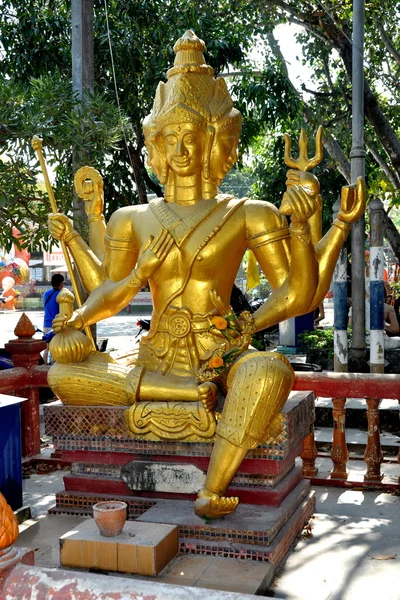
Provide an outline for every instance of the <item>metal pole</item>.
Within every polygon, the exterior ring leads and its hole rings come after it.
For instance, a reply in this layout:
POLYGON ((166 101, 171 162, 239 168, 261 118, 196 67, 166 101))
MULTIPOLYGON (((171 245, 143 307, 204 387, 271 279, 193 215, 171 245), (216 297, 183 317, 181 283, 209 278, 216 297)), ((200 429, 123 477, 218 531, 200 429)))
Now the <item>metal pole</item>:
MULTIPOLYGON (((347 293, 347 251, 344 247, 340 254, 335 268, 333 282, 334 304, 334 372, 348 372, 348 337, 347 328, 348 316, 347 293)), ((333 435, 333 440, 331 452, 331 457, 333 464, 333 468, 330 475, 332 479, 347 479, 348 475, 346 468, 347 462, 349 457, 346 440, 346 397, 340 398, 332 398, 333 409, 332 414, 334 426, 333 435)), ((340 208, 341 201, 340 197, 333 206, 334 218, 340 208)))
POLYGON ((84 91, 92 92, 94 88, 94 61, 93 38, 93 0, 72 0, 71 5, 72 47, 72 69, 73 89, 81 98, 84 91))
MULTIPOLYGON (((363 66, 364 44, 364 23, 365 17, 364 0, 353 0, 353 24, 352 75, 352 135, 351 166, 351 182, 355 184, 359 176, 365 177, 364 124, 364 70, 363 66)), ((352 225, 352 237, 351 241, 352 263, 352 349, 354 358, 361 359, 365 357, 365 220, 364 216, 352 225)))
MULTIPOLYGON (((71 0, 71 31, 72 44, 71 48, 72 60, 72 80, 73 90, 81 100, 85 92, 93 93, 94 87, 94 55, 93 32, 93 0, 71 0)), ((73 202, 74 223, 79 232, 83 231, 81 226, 86 225, 87 221, 84 204, 75 193, 74 195, 73 202)), ((81 157, 75 148, 73 155, 74 171, 82 166, 81 157)))
MULTIPOLYGON (((94 46, 93 23, 93 0, 71 0, 71 44, 72 66, 72 82, 73 90, 77 95, 82 102, 85 93, 93 93, 94 89, 94 46)), ((73 217, 75 229, 85 237, 87 232, 87 216, 84 208, 84 204, 74 190, 72 203, 73 213, 73 217)), ((82 166, 83 158, 80 154, 78 148, 74 146, 73 151, 73 169, 74 173, 82 166)), ((83 300, 88 296, 85 291, 78 277, 78 284, 81 296, 83 300)), ((92 324, 91 329, 93 338, 96 339, 96 326, 92 324)))

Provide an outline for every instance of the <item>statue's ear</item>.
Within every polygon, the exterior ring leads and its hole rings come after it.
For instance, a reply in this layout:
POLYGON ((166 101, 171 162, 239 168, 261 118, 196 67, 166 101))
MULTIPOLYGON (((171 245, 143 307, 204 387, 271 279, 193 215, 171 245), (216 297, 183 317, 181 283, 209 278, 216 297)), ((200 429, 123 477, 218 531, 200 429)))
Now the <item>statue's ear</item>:
POLYGON ((204 153, 203 160, 203 178, 207 181, 210 177, 210 160, 212 147, 215 136, 215 128, 212 126, 208 126, 205 135, 204 153))

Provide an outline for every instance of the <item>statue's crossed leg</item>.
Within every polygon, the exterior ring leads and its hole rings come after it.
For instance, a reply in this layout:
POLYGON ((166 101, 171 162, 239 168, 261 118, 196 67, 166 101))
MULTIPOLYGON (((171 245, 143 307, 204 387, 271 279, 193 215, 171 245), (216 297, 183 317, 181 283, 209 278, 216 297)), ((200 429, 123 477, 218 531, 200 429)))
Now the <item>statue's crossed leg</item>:
POLYGON ((223 496, 249 450, 256 447, 265 441, 272 423, 283 407, 294 383, 294 372, 288 360, 278 353, 258 352, 250 352, 238 359, 231 369, 227 380, 228 394, 226 398, 222 415, 217 427, 217 436, 213 449, 204 488, 200 491, 195 504, 196 514, 210 518, 218 518, 233 512, 237 506, 240 499, 223 496))

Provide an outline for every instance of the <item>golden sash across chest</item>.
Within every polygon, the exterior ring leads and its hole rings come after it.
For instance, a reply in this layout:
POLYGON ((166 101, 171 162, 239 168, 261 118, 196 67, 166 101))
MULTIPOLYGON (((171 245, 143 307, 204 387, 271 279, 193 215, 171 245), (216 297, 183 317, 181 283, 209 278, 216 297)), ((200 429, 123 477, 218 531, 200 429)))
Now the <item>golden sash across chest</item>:
POLYGON ((226 205, 228 201, 232 199, 232 196, 220 194, 216 197, 217 202, 215 204, 209 203, 197 209, 195 213, 184 218, 182 218, 175 214, 168 204, 161 197, 150 202, 149 207, 160 222, 163 228, 168 230, 179 249, 189 235, 197 228, 197 226, 222 205, 226 205))
MULTIPOLYGON (((234 203, 221 217, 221 219, 218 224, 211 229, 209 233, 200 243, 194 251, 188 263, 188 267, 181 283, 178 287, 166 300, 160 311, 156 314, 153 313, 154 329, 146 336, 147 340, 151 339, 157 329, 159 320, 168 308, 177 297, 183 293, 190 279, 192 271, 193 265, 200 251, 214 238, 227 222, 234 213, 243 205, 247 198, 244 198, 234 203)), ((233 198, 229 196, 224 196, 222 201, 215 206, 207 214, 211 214, 215 209, 220 208, 226 210, 228 202, 233 198)), ((193 226, 189 232, 185 235, 185 239, 189 237, 189 233, 195 232, 196 226, 193 226)), ((208 215, 203 215, 202 220, 204 220, 208 215)), ((199 224, 201 220, 197 220, 199 224)), ((164 225, 161 220, 159 221, 164 225)))

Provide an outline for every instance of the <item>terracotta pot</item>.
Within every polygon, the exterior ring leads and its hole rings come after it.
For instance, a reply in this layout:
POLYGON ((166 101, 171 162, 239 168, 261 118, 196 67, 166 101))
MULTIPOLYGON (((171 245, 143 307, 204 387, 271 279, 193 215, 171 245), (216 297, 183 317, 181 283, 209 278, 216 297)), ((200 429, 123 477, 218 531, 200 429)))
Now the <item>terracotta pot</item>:
POLYGON ((127 503, 120 501, 104 501, 98 503, 93 506, 93 516, 101 535, 108 537, 112 537, 120 535, 121 533, 127 517, 127 503))

